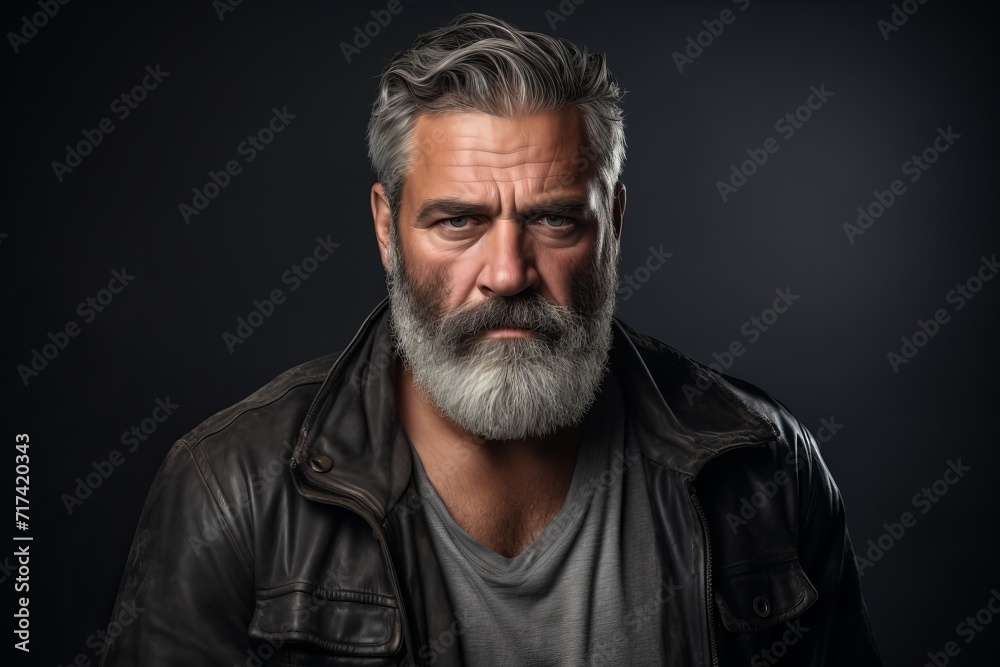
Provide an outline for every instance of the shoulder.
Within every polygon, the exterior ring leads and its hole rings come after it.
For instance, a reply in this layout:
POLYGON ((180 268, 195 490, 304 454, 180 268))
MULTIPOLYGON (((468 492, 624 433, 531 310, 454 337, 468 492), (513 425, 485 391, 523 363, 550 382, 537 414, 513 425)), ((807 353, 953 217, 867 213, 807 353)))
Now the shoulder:
POLYGON ((176 441, 167 456, 167 461, 188 461, 180 468, 175 468, 175 473, 192 475, 201 479, 203 484, 227 496, 240 492, 247 482, 262 477, 269 480, 277 477, 290 461, 300 428, 319 389, 338 356, 334 353, 311 360, 287 370, 242 400, 216 413, 199 424, 176 441))
POLYGON ((726 374, 719 368, 701 363, 657 339, 621 323, 622 327, 638 354, 668 408, 687 432, 713 434, 713 440, 742 438, 771 442, 786 451, 800 452, 810 457, 816 445, 810 433, 783 403, 761 388, 747 381, 726 374))
POLYGON ((185 541, 196 556, 205 548, 217 549, 228 543, 239 553, 249 572, 256 550, 252 535, 256 516, 267 508, 292 498, 294 489, 288 469, 298 432, 318 390, 338 355, 327 355, 287 370, 244 399, 208 418, 174 443, 160 468, 148 494, 143 523, 162 526, 160 531, 185 541), (219 535, 228 535, 228 540, 218 540, 219 535))
POLYGON ((236 463, 236 461, 251 462, 256 459, 270 460, 285 450, 291 451, 300 428, 319 388, 339 354, 334 353, 303 363, 284 372, 242 400, 212 415, 178 440, 173 448, 188 450, 195 460, 236 463))
POLYGON ((795 551, 799 534, 810 529, 821 532, 843 526, 842 499, 812 434, 781 401, 756 385, 696 361, 656 339, 624 327, 639 354, 686 444, 685 455, 705 463, 692 471, 714 535, 719 538, 720 562, 736 562, 753 552, 755 545, 765 544, 772 548, 782 544, 789 553, 795 551))

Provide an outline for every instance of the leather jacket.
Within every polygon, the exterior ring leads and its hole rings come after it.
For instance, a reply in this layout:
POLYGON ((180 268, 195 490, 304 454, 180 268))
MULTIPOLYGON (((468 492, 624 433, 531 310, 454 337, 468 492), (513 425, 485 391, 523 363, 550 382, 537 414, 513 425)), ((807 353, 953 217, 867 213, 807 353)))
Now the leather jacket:
MULTIPOLYGON (((289 370, 241 402, 209 418, 174 444, 148 492, 107 635, 112 638, 101 665, 239 665, 461 666, 462 625, 452 609, 411 474, 411 451, 395 409, 392 348, 386 325, 388 301, 383 301, 369 316, 346 349, 289 370)), ((653 609, 637 610, 628 623, 659 619, 670 665, 880 665, 839 493, 811 435, 776 401, 749 384, 720 375, 616 320, 609 368, 622 386, 626 415, 626 446, 637 446, 649 496, 662 581, 653 609)))

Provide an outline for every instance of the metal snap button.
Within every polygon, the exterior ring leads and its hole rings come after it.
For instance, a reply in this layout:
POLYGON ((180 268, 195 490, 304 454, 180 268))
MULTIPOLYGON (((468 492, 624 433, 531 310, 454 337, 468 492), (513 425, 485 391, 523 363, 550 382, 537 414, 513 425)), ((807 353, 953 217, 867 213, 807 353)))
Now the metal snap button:
POLYGON ((314 455, 309 459, 309 464, 312 469, 317 472, 324 473, 330 470, 333 466, 333 462, 330 457, 322 454, 314 455))
POLYGON ((770 612, 770 607, 769 602, 764 596, 757 596, 752 603, 754 612, 759 616, 763 618, 768 616, 770 612))

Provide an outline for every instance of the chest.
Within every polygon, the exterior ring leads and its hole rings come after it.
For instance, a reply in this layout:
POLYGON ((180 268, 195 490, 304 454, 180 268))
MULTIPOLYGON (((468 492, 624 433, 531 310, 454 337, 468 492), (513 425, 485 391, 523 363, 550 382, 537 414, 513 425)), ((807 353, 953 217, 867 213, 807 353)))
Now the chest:
POLYGON ((434 484, 438 494, 456 524, 483 546, 503 556, 510 558, 520 553, 532 543, 564 506, 571 479, 539 479, 528 483, 487 484, 434 484))

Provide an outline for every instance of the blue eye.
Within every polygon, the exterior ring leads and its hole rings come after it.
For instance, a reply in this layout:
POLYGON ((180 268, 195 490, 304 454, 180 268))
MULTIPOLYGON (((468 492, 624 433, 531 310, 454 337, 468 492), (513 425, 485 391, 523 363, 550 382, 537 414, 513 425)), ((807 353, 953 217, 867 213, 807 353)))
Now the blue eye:
POLYGON ((468 216, 459 216, 457 217, 449 218, 442 221, 445 226, 450 228, 457 229, 463 228, 467 225, 469 220, 468 216))
POLYGON ((562 216, 546 214, 542 218, 547 225, 547 226, 557 228, 568 225, 570 222, 569 218, 562 216))

